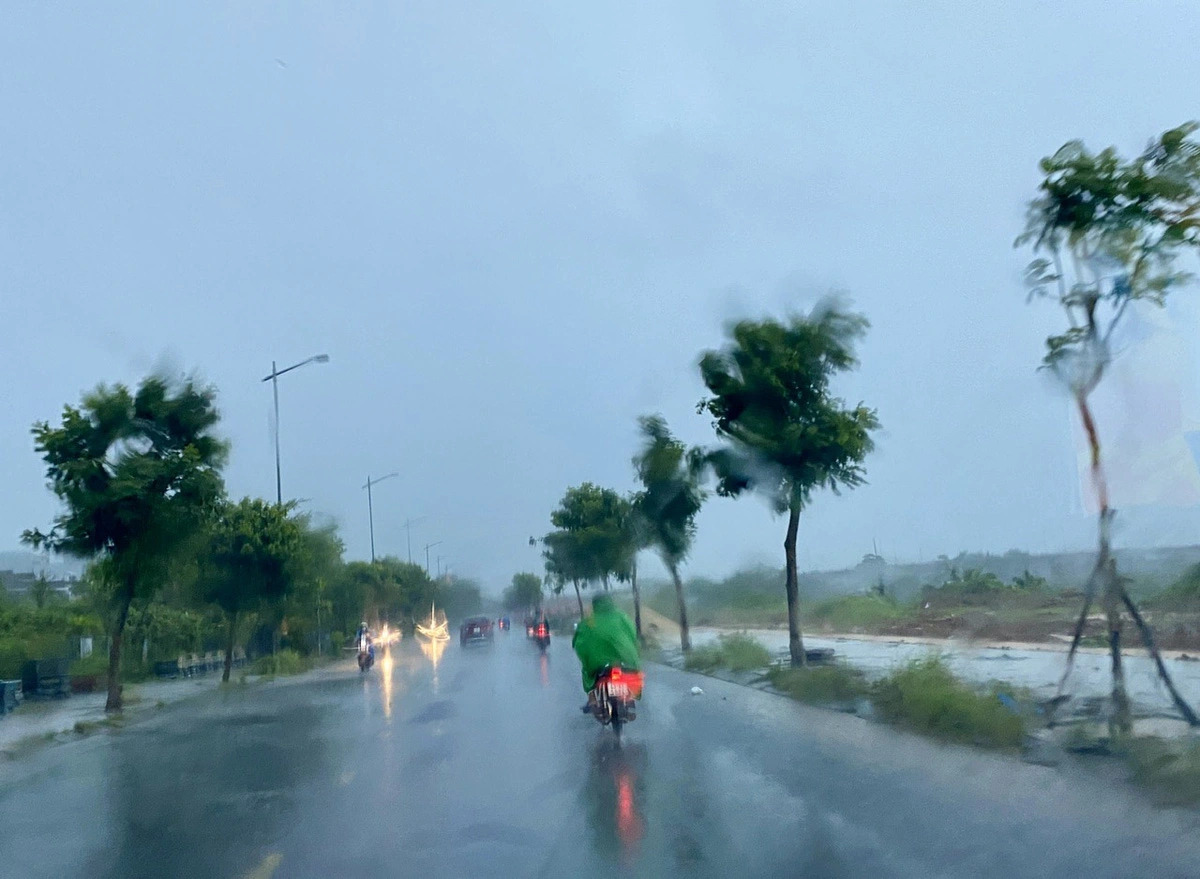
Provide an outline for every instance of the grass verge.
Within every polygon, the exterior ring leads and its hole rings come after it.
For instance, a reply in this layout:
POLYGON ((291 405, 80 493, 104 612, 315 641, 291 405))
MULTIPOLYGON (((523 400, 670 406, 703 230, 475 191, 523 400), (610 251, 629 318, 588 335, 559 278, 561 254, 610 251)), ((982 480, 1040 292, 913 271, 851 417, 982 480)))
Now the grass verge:
POLYGON ((300 674, 312 668, 314 663, 311 658, 304 656, 293 650, 285 648, 273 654, 261 657, 254 662, 251 670, 253 674, 265 676, 282 676, 300 674))
POLYGON ((827 629, 843 632, 851 632, 866 629, 874 629, 885 623, 913 615, 913 610, 900 605, 892 598, 871 593, 842 596, 817 603, 809 612, 809 619, 827 629))
POLYGON ((1132 781, 1146 789, 1159 804, 1166 806, 1194 805, 1200 802, 1200 741, 1177 742, 1155 737, 1140 737, 1129 741, 1120 749, 1130 768, 1132 781))
POLYGON ((720 635, 716 643, 708 644, 692 648, 685 657, 685 667, 691 671, 710 672, 720 668, 727 668, 735 672, 744 672, 767 667, 771 661, 771 654, 759 641, 743 633, 720 635))
POLYGON ((955 677, 939 657, 914 660, 875 683, 871 689, 872 702, 883 720, 946 741, 1003 749, 1018 749, 1024 740, 1027 722, 1012 691, 996 687, 982 693, 955 677))
POLYGON ((868 695, 870 687, 862 673, 850 667, 839 665, 825 665, 802 668, 794 668, 783 666, 773 666, 768 672, 768 679, 773 686, 790 697, 806 703, 825 706, 852 703, 868 695))

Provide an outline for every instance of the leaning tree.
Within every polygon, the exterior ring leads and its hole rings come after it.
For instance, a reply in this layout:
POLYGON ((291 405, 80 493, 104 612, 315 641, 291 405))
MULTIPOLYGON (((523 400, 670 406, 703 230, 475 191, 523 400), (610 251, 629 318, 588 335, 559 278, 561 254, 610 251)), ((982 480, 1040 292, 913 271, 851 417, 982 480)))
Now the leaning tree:
POLYGON ((701 376, 711 395, 699 403, 699 411, 711 415, 717 436, 726 442, 708 456, 718 476, 717 493, 733 497, 751 489, 764 495, 776 513, 787 514, 788 522, 784 541, 790 658, 793 665, 803 666, 807 661, 800 630, 796 547, 800 517, 815 490, 823 488, 838 492, 865 482, 864 457, 874 448, 870 433, 878 427, 876 413, 861 403, 849 407, 830 387, 834 376, 858 366, 854 346, 869 325, 863 316, 845 311, 831 298, 785 322, 743 320, 732 326, 728 343, 722 350, 706 352, 700 362, 701 376))
POLYGON ((1200 246, 1200 145, 1192 136, 1199 126, 1192 123, 1165 132, 1136 157, 1124 160, 1112 146, 1096 154, 1074 140, 1040 163, 1043 176, 1038 195, 1029 204, 1027 226, 1015 245, 1031 247, 1035 257, 1026 270, 1031 299, 1048 299, 1062 309, 1068 326, 1047 339, 1042 367, 1055 375, 1070 392, 1087 440, 1091 482, 1098 511, 1098 547, 1058 691, 1061 699, 1092 604, 1099 597, 1105 615, 1111 661, 1113 708, 1109 731, 1127 733, 1131 728, 1130 707, 1125 685, 1121 645, 1124 612, 1128 614, 1138 629, 1175 704, 1191 725, 1199 720, 1173 684, 1154 641, 1152 630, 1131 598, 1112 551, 1111 530, 1114 516, 1092 397, 1113 362, 1117 332, 1131 308, 1163 306, 1168 295, 1191 278, 1177 266, 1179 256, 1200 246))

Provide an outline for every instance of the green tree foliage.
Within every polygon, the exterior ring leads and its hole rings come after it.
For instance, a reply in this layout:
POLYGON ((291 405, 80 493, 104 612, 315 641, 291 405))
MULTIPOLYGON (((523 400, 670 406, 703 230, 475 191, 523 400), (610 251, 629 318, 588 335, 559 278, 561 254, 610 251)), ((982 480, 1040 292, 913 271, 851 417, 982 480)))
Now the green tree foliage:
POLYGON ((686 652, 691 648, 686 602, 679 567, 689 553, 695 534, 695 519, 706 497, 700 483, 703 466, 703 454, 697 450, 690 451, 671 434, 664 419, 656 415, 641 418, 639 422, 644 444, 633 460, 634 469, 643 488, 636 498, 635 514, 647 544, 658 552, 671 577, 675 588, 682 649, 686 652))
POLYGON ((566 583, 573 583, 576 592, 580 615, 584 613, 580 588, 581 582, 585 587, 594 572, 590 557, 586 556, 575 533, 565 530, 558 530, 549 533, 542 539, 543 551, 547 582, 556 594, 561 593, 566 583))
POLYGON ((441 599, 439 584, 429 577, 422 566, 389 556, 377 559, 374 563, 357 561, 347 563, 330 591, 334 618, 341 632, 352 632, 362 619, 370 623, 377 621, 408 627, 417 619, 427 617, 433 604, 441 599))
POLYGON ((551 513, 551 522, 557 530, 543 538, 547 575, 560 592, 565 582, 571 582, 575 587, 581 615, 583 610, 580 587, 599 580, 607 589, 610 578, 627 579, 632 561, 626 536, 628 501, 615 491, 587 482, 567 489, 558 507, 551 513))
POLYGON ((200 595, 203 601, 218 606, 226 617, 227 628, 223 681, 228 681, 232 664, 235 634, 238 615, 281 600, 292 586, 300 565, 304 542, 301 525, 290 517, 291 504, 277 505, 260 499, 244 498, 237 503, 227 502, 221 505, 208 528, 207 542, 200 566, 200 595))
POLYGON ((879 426, 875 411, 861 404, 851 407, 834 395, 830 387, 832 378, 857 366, 854 347, 868 327, 866 319, 825 300, 806 315, 794 317, 789 322, 744 320, 733 326, 725 349, 704 353, 700 363, 701 376, 711 395, 700 402, 699 410, 712 416, 717 435, 727 443, 709 455, 718 478, 718 493, 731 497, 753 489, 765 495, 776 512, 788 514, 785 548, 790 653, 793 664, 802 665, 806 659, 800 632, 796 546, 800 515, 814 490, 824 488, 835 492, 864 483, 863 460, 873 447, 871 432, 879 426))
POLYGON ((80 406, 65 406, 59 426, 40 421, 32 427, 37 451, 43 457, 50 486, 65 507, 47 534, 35 529, 22 535, 28 544, 103 563, 98 571, 107 590, 112 616, 106 711, 121 710, 119 675, 123 634, 132 602, 150 600, 168 581, 189 548, 194 550, 201 523, 223 493, 219 469, 225 460, 226 446, 213 433, 218 420, 213 391, 188 380, 176 383, 154 375, 144 380, 133 393, 123 385, 101 386, 84 397, 80 406))
POLYGON ((1046 578, 1032 574, 1027 568, 1023 573, 1013 578, 1012 585, 1014 589, 1026 592, 1044 592, 1049 590, 1049 583, 1046 578))
POLYGON ((1099 592, 1107 620, 1112 661, 1113 731, 1129 732, 1131 719, 1120 648, 1123 611, 1127 611, 1139 628, 1179 709, 1192 723, 1200 723, 1177 693, 1154 647, 1153 637, 1117 573, 1110 540, 1112 511, 1103 463, 1101 441, 1090 403, 1090 395, 1101 382, 1113 357, 1114 335, 1130 308, 1162 306, 1168 293, 1191 279, 1176 266, 1180 255, 1200 248, 1200 144, 1193 137, 1200 125, 1189 123, 1164 133, 1133 159, 1125 159, 1112 147, 1093 154, 1081 141, 1071 141, 1040 163, 1043 178, 1029 207, 1026 228, 1015 244, 1030 247, 1035 255, 1026 272, 1031 299, 1048 299, 1064 311, 1067 327, 1047 339, 1043 366, 1058 376, 1072 394, 1090 447, 1091 476, 1098 507, 1098 550, 1060 688, 1065 684, 1091 603, 1099 592))
POLYGON ((377 575, 374 597, 380 619, 396 623, 408 623, 426 613, 439 598, 438 583, 429 576, 421 565, 407 562, 391 556, 380 558, 373 566, 377 575))
POLYGON ((447 577, 436 582, 437 605, 444 610, 448 620, 458 620, 479 613, 483 605, 482 593, 478 583, 468 578, 454 577, 447 577))
POLYGON ((39 610, 43 609, 51 599, 53 590, 48 579, 44 573, 37 576, 30 588, 30 597, 39 610))
POLYGON ((539 607, 541 603, 543 586, 541 577, 534 573, 522 572, 513 575, 510 586, 505 589, 502 599, 503 605, 507 610, 521 610, 539 607))
POLYGON ((619 575, 619 579, 630 581, 634 607, 635 631, 640 642, 644 640, 642 621, 642 601, 638 578, 637 558, 639 553, 650 546, 650 535, 645 523, 638 511, 644 500, 644 492, 632 492, 626 496, 622 516, 622 554, 626 561, 627 575, 619 575))
POLYGON ((301 530, 301 544, 292 573, 292 587, 277 606, 282 620, 286 620, 289 633, 286 640, 289 647, 305 653, 310 649, 310 638, 318 653, 324 652, 328 634, 335 629, 331 594, 342 571, 344 546, 333 524, 315 525, 309 515, 292 515, 301 530))

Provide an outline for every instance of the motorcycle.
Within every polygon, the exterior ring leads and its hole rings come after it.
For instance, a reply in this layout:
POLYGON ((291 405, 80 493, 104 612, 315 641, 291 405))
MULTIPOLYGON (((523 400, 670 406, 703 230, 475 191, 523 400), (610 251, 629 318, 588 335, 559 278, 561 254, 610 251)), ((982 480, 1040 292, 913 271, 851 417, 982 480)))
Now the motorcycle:
POLYGON ((361 672, 365 672, 373 665, 374 659, 374 649, 373 644, 364 639, 360 639, 357 660, 361 672))
POLYGON ((548 626, 544 621, 536 626, 534 637, 542 653, 545 653, 550 643, 551 638, 548 626))
POLYGON ((594 698, 593 714, 602 725, 610 725, 619 742, 624 725, 636 719, 636 701, 641 698, 645 678, 641 671, 628 669, 618 664, 604 667, 597 676, 593 690, 594 698))

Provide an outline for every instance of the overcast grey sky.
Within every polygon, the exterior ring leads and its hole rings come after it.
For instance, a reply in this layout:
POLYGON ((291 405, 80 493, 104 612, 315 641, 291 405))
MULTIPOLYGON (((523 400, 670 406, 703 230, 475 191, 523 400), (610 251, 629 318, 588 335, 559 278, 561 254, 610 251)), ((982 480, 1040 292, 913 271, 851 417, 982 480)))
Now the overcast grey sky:
MULTIPOLYGON (((1200 16, 1192 2, 660 3, 123 3, 7 2, 0 12, 0 296, 3 300, 0 549, 56 512, 27 430, 101 380, 134 382, 159 363, 195 371, 219 387, 224 432, 234 441, 227 479, 231 494, 274 494, 268 370, 324 351, 333 359, 281 379, 284 491, 339 519, 352 558, 368 554, 365 477, 400 470, 375 493, 378 550, 404 555, 403 519, 425 515, 412 538, 492 588, 519 568, 541 569, 528 537, 548 530, 548 513, 567 485, 587 480, 629 489, 636 415, 659 410, 688 441, 710 441, 695 362, 734 316, 784 313, 832 287, 846 289, 874 324, 845 393, 877 407, 885 429, 869 463, 870 485, 842 498, 819 497, 801 523, 800 558, 805 567, 853 564, 876 538, 886 556, 907 560, 970 549, 1084 547, 1091 530, 1078 505, 1067 406, 1034 371, 1054 313, 1024 305, 1019 273, 1028 256, 1010 249, 1037 180, 1036 161, 1074 136, 1135 151, 1153 134, 1200 114, 1200 16)), ((781 562, 782 527, 759 502, 713 500, 702 515, 691 570, 717 576, 750 561, 781 562)), ((1127 518, 1127 541, 1195 541, 1195 509, 1149 519, 1127 518)))

